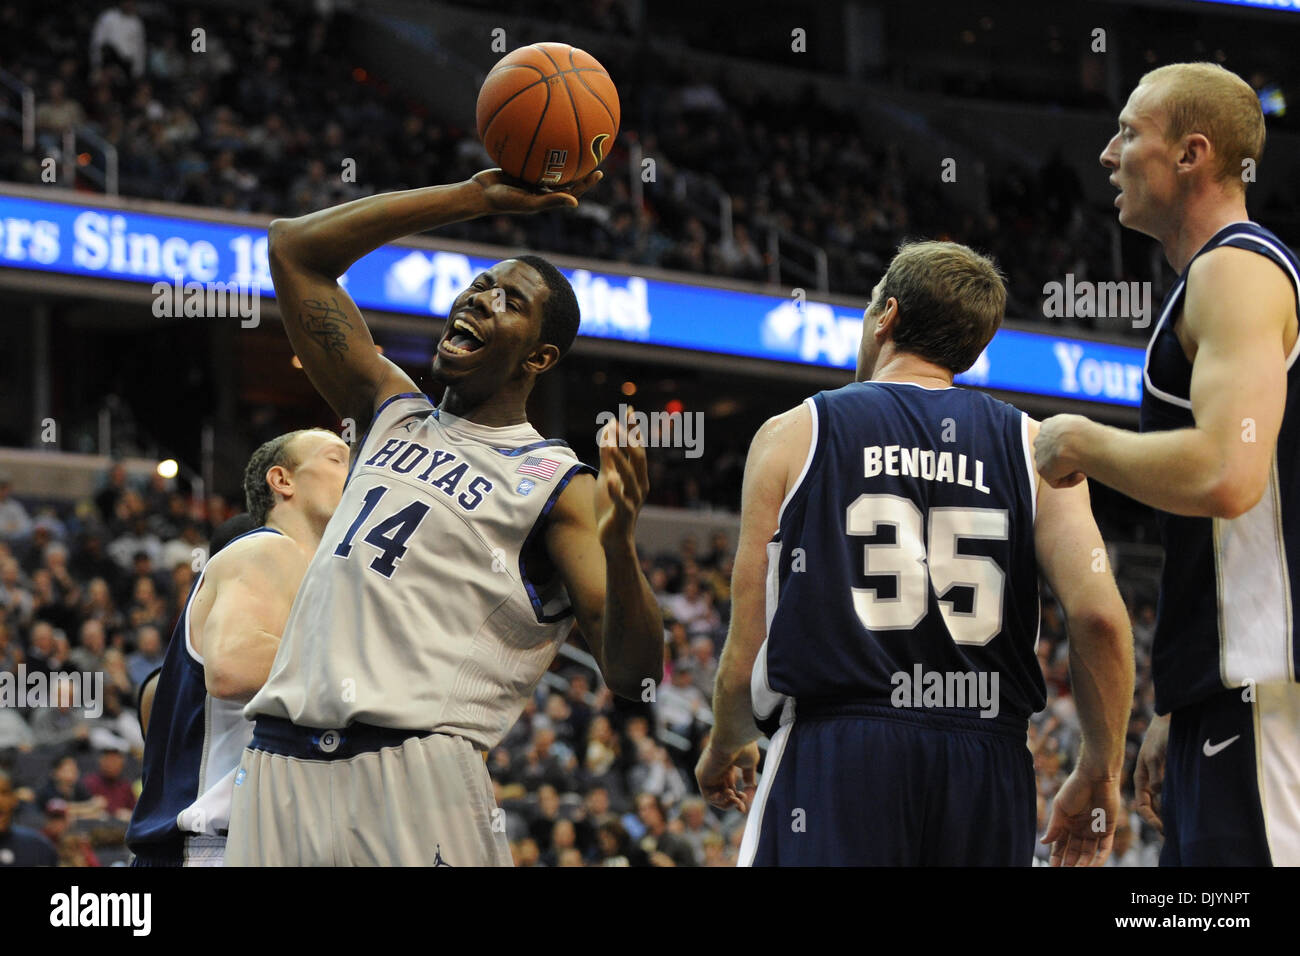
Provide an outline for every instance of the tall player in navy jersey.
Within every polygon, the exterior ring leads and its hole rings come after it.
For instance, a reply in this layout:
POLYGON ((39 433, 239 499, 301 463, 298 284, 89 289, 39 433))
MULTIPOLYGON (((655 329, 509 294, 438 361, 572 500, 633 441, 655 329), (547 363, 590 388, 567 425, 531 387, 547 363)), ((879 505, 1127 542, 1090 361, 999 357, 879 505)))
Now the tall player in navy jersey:
POLYGON ((718 672, 714 702, 717 724, 696 770, 701 789, 715 806, 750 810, 740 857, 741 865, 1027 865, 1032 863, 1037 791, 1026 737, 1028 716, 1044 706, 1045 688, 1037 657, 1040 568, 1064 608, 1069 634, 1072 683, 1083 733, 1078 763, 1055 801, 1046 835, 1055 865, 1100 865, 1110 852, 1119 804, 1119 782, 1133 682, 1131 632, 1083 486, 1055 491, 1036 478, 1030 448, 1036 425, 1023 412, 979 392, 953 387, 953 375, 971 366, 991 339, 1005 308, 1005 288, 994 264, 964 246, 938 242, 905 245, 893 260, 865 315, 856 384, 816 395, 762 426, 751 445, 744 480, 741 530, 734 570, 732 624, 718 672), (772 738, 761 786, 753 789, 759 727, 772 738))
POLYGON ((1044 421, 1036 449, 1038 470, 1056 486, 1091 476, 1156 509, 1166 552, 1151 662, 1158 716, 1147 732, 1135 775, 1141 814, 1166 833, 1161 865, 1300 865, 1300 689, 1297 685, 1300 546, 1300 426, 1297 318, 1300 262, 1274 234, 1249 220, 1244 197, 1266 138, 1258 96, 1243 80, 1213 63, 1167 65, 1144 76, 1119 115, 1119 130, 1099 157, 1120 192, 1115 201, 1120 224, 1158 239, 1178 278, 1167 294, 1146 354, 1140 435, 1075 416, 1057 416, 1044 421))
POLYGON ((287 433, 263 444, 250 459, 245 476, 245 492, 251 529, 219 549, 214 535, 214 552, 194 585, 171 640, 144 716, 146 736, 142 791, 128 828, 127 841, 141 866, 218 866, 223 862, 234 777, 239 758, 252 735, 252 725, 242 715, 242 707, 265 682, 301 578, 342 493, 349 456, 348 446, 336 435, 320 428, 287 433))

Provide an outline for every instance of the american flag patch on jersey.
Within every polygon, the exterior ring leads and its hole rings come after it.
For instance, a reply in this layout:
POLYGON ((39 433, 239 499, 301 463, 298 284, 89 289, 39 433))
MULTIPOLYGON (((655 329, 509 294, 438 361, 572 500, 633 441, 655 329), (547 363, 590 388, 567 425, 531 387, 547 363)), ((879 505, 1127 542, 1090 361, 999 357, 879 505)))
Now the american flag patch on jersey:
POLYGON ((561 464, 561 461, 536 456, 529 456, 516 470, 516 472, 544 480, 552 479, 561 464))

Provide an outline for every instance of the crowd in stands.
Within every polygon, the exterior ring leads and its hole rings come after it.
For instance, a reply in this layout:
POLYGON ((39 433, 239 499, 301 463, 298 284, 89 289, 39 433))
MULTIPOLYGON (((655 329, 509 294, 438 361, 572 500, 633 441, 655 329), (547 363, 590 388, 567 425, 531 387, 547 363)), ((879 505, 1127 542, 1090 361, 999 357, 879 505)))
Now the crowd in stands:
MULTIPOLYGON (((618 65, 625 128, 605 166, 606 180, 572 217, 490 218, 440 229, 440 235, 758 281, 773 278, 769 238, 773 233, 797 265, 776 274, 783 286, 811 286, 814 267, 799 239, 826 250, 831 291, 868 295, 899 242, 908 237, 953 238, 995 255, 1009 276, 1011 317, 1042 320, 1042 285, 1065 276, 1110 278, 1108 214, 1089 208, 1069 167, 1055 160, 1042 169, 1000 168, 991 175, 986 216, 977 216, 953 202, 930 169, 925 176, 895 144, 878 140, 859 116, 820 103, 812 89, 784 104, 725 81, 662 62, 618 65), (733 226, 723 236, 717 196, 723 190, 731 199, 733 226), (637 201, 631 180, 645 173, 644 158, 656 164, 637 201)), ((58 154, 66 127, 89 126, 118 149, 121 193, 230 210, 298 215, 369 193, 462 179, 490 164, 474 130, 436 121, 427 108, 359 64, 348 51, 347 16, 323 17, 311 7, 262 6, 250 11, 186 4, 151 5, 77 0, 40 9, 0 0, 0 66, 37 91, 37 150, 0 150, 0 179, 39 183, 41 158, 58 154), (344 159, 355 161, 355 182, 341 175, 344 159), (195 30, 203 30, 203 52, 193 52, 195 30)), ((623 33, 621 4, 592 2, 591 17, 623 33)))
MULTIPOLYGON (((137 486, 119 465, 106 474, 96 495, 73 506, 16 497, 8 478, 0 474, 0 691, 22 674, 76 673, 102 675, 102 713, 88 715, 67 684, 55 684, 50 700, 19 708, 17 699, 0 697, 0 862, 106 865, 129 860, 123 833, 138 791, 143 743, 135 707, 140 683, 158 666, 206 551, 209 533, 233 511, 220 495, 196 503, 160 478, 137 486)), ((733 550, 724 532, 700 538, 687 537, 673 553, 643 555, 643 564, 665 615, 665 678, 649 702, 615 698, 579 659, 561 655, 513 728, 487 758, 515 860, 521 865, 733 865, 745 822, 738 812, 719 813, 702 802, 692 772, 712 722, 711 693, 729 617, 733 550)), ((1067 645, 1058 606, 1045 594, 1039 652, 1049 703, 1031 722, 1030 736, 1040 791, 1039 832, 1045 828, 1047 807, 1077 757, 1080 730, 1069 687, 1067 645)), ((1154 610, 1145 593, 1128 593, 1137 645, 1138 679, 1130 730, 1127 780, 1151 711, 1150 644, 1154 610)), ((1117 865, 1153 865, 1158 846, 1154 833, 1126 814, 1115 854, 1117 865)))

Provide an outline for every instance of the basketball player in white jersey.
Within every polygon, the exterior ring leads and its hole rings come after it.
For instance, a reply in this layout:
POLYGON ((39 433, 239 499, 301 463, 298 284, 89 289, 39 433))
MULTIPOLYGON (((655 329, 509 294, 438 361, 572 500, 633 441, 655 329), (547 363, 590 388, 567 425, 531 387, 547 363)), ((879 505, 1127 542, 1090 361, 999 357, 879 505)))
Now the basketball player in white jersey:
POLYGON ((602 436, 599 478, 562 442, 544 440, 528 422, 524 405, 537 378, 555 366, 577 335, 578 301, 564 276, 542 258, 527 255, 498 262, 455 298, 431 371, 445 391, 436 407, 400 368, 376 353, 361 313, 337 280, 353 262, 390 240, 483 215, 572 207, 599 172, 565 192, 541 193, 511 186, 492 169, 461 183, 373 196, 270 226, 270 266, 286 331, 311 380, 340 417, 364 428, 343 499, 304 578, 266 685, 245 708, 256 729, 236 779, 228 861, 233 865, 509 865, 512 859, 483 758, 512 725, 576 619, 612 690, 631 698, 662 677, 662 616, 635 554, 635 520, 648 488, 645 453, 624 424, 602 436))
POLYGON ((236 768, 253 727, 242 715, 243 707, 265 681, 301 578, 341 495, 347 471, 348 447, 338 436, 321 428, 286 433, 263 444, 251 457, 245 472, 245 493, 252 529, 216 550, 195 583, 151 691, 142 692, 142 719, 147 731, 142 788, 126 838, 140 866, 222 866, 236 768))
POLYGON ((1035 446, 1038 471, 1056 487, 1091 477, 1155 508, 1166 553, 1151 657, 1157 716, 1147 733, 1134 775, 1140 814, 1165 831, 1162 866, 1300 865, 1300 630, 1296 626, 1300 596, 1300 376, 1297 304, 1300 300, 1300 262, 1279 238, 1247 216, 1246 191, 1264 147, 1265 125, 1259 99, 1248 83, 1214 63, 1187 63, 1164 66, 1144 76, 1119 115, 1119 129, 1099 156, 1118 192, 1119 224, 1156 238, 1179 277, 1167 293, 1146 354, 1139 434, 1070 414, 1044 421, 1035 446))

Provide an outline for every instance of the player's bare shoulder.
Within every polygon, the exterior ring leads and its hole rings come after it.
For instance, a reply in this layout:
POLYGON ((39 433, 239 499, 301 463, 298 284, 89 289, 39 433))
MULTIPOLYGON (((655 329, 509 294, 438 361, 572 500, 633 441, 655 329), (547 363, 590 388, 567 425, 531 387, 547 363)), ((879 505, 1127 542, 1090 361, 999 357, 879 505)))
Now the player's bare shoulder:
POLYGON ((802 469, 810 452, 814 434, 814 419, 807 402, 801 404, 769 419, 756 432, 750 448, 750 461, 763 464, 764 470, 779 472, 783 466, 787 479, 787 487, 792 487, 802 469))
POLYGON ((1273 260, 1247 249, 1223 245, 1215 248, 1197 257, 1188 268, 1186 301, 1176 331, 1189 359, 1194 359, 1198 341, 1215 334, 1234 335, 1256 330, 1242 329, 1242 322, 1259 322, 1261 332, 1279 332, 1284 353, 1293 347, 1297 334, 1297 314, 1295 304, 1295 290, 1288 276, 1273 260), (1240 310, 1238 303, 1249 300, 1255 307, 1249 310, 1240 310))
POLYGON ((313 554, 292 538, 282 533, 256 533, 246 535, 232 542, 210 559, 205 569, 205 580, 215 584, 236 577, 249 581, 264 580, 269 587, 276 587, 287 580, 300 581, 313 554))

